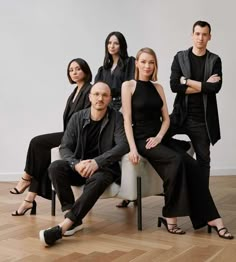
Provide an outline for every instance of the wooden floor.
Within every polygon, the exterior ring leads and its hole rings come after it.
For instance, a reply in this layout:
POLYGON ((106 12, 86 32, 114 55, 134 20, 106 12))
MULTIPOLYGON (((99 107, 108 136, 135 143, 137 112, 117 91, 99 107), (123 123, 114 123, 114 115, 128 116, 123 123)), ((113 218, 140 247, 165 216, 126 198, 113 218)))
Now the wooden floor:
MULTIPOLYGON (((1 212, 0 221, 0 261, 82 261, 87 261, 106 262, 111 261, 118 262, 133 261, 137 262, 166 261, 196 262, 207 261, 220 261, 225 262, 236 261, 236 240, 226 240, 219 238, 215 232, 208 234, 206 228, 196 231, 192 229, 191 224, 188 218, 180 218, 179 223, 183 229, 187 231, 187 234, 180 236, 167 233, 164 228, 157 228, 157 218, 161 213, 161 209, 163 202, 163 197, 151 197, 143 199, 143 231, 137 231, 136 226, 136 209, 132 205, 126 209, 119 209, 115 207, 119 199, 109 199, 99 200, 94 208, 83 221, 85 226, 84 230, 71 237, 64 238, 55 245, 49 248, 45 248, 39 240, 38 235, 39 230, 53 226, 62 220, 63 216, 60 210, 59 203, 57 203, 57 216, 53 218, 50 214, 50 201, 40 198, 37 199, 38 207, 36 216, 31 216, 28 214, 22 217, 12 217, 10 213, 17 208, 24 196, 25 195, 13 195, 9 194, 9 189, 13 187, 15 183, 0 182, 0 208, 1 212)), ((236 176, 230 176, 226 177, 211 177, 211 190, 218 208, 223 218, 226 225, 236 237, 236 176)))

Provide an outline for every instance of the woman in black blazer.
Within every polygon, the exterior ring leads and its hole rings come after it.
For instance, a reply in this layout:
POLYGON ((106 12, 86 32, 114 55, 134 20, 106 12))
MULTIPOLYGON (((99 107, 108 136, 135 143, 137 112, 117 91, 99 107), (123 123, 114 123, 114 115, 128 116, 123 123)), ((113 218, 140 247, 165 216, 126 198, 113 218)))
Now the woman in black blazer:
MULTIPOLYGON (((51 162, 51 149, 60 145, 62 137, 64 132, 59 132, 55 133, 46 134, 34 137, 30 142, 26 159, 25 172, 15 188, 14 188, 9 192, 13 194, 22 194, 28 186, 29 187, 29 191, 21 205, 12 215, 15 216, 22 216, 29 210, 31 210, 31 215, 36 214, 36 204, 35 199, 37 195, 41 196, 47 199, 51 199, 51 182, 48 176, 48 172, 47 170, 51 162)), ((76 58, 69 62, 67 69, 67 75, 70 83, 77 85, 73 92, 72 92, 67 101, 63 117, 63 125, 65 131, 67 124, 73 113, 90 106, 88 96, 91 86, 92 74, 89 66, 86 61, 80 58, 76 58)))

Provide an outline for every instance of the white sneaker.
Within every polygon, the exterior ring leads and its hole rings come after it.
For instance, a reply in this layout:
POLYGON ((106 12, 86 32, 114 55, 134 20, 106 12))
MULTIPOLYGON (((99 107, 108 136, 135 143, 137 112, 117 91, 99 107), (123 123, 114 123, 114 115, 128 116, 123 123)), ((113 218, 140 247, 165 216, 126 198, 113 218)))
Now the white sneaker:
POLYGON ((77 221, 79 222, 76 222, 65 232, 63 236, 70 236, 74 235, 77 231, 79 231, 83 229, 83 226, 82 221, 77 221))

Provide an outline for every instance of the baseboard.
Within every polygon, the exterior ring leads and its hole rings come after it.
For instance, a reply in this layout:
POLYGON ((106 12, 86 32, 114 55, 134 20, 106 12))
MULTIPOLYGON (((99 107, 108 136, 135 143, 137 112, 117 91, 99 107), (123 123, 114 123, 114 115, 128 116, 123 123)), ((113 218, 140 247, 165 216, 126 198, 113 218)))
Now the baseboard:
POLYGON ((227 176, 236 175, 236 169, 212 169, 211 172, 211 176, 227 176))
MULTIPOLYGON (((0 173, 0 182, 5 182, 18 181, 22 175, 22 173, 20 172, 18 173, 0 173)), ((223 176, 236 175, 236 169, 212 169, 211 172, 211 176, 223 176)))
POLYGON ((18 181, 21 177, 24 174, 21 172, 17 173, 13 173, 7 172, 9 173, 0 173, 0 182, 5 182, 18 181))

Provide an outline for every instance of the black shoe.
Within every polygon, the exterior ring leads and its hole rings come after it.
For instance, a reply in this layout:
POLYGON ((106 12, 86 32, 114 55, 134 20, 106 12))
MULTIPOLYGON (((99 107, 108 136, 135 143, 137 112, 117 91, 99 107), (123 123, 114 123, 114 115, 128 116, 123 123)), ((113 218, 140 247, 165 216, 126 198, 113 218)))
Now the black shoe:
POLYGON ((208 233, 211 233, 212 232, 212 228, 217 232, 218 236, 225 239, 229 239, 230 240, 234 238, 233 234, 232 236, 231 234, 226 227, 220 228, 219 230, 216 226, 212 226, 208 225, 208 233), (222 233, 219 232, 223 231, 222 232, 222 233))
POLYGON ((22 212, 23 213, 19 213, 17 209, 13 214, 12 212, 12 216, 23 216, 27 211, 31 210, 30 215, 36 215, 36 210, 37 204, 35 200, 31 201, 27 200, 24 200, 25 202, 33 204, 32 205, 32 207, 24 209, 22 212))
POLYGON ((45 230, 41 230, 39 233, 39 237, 41 242, 46 246, 52 245, 53 244, 58 240, 62 238, 62 230, 60 226, 58 225, 56 226, 45 230))
POLYGON ((79 231, 83 229, 83 226, 82 221, 77 221, 79 222, 75 222, 64 234, 64 236, 70 236, 74 235, 77 231, 79 231))
POLYGON ((31 183, 31 179, 25 179, 24 177, 20 178, 25 181, 30 182, 28 183, 20 190, 19 191, 16 187, 11 190, 10 191, 11 194, 20 194, 24 193, 25 190, 29 187, 31 183))
POLYGON ((130 203, 133 202, 134 206, 137 206, 137 200, 132 200, 134 201, 128 200, 123 200, 118 204, 117 203, 116 207, 121 208, 127 208, 130 203))
POLYGON ((180 228, 176 225, 178 224, 168 224, 166 219, 161 217, 158 217, 158 222, 157 226, 160 227, 161 227, 161 224, 163 224, 166 228, 167 231, 172 234, 176 234, 180 235, 185 234, 185 231, 184 231, 180 228))

